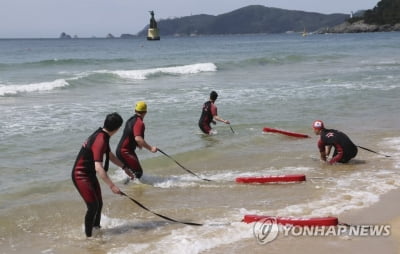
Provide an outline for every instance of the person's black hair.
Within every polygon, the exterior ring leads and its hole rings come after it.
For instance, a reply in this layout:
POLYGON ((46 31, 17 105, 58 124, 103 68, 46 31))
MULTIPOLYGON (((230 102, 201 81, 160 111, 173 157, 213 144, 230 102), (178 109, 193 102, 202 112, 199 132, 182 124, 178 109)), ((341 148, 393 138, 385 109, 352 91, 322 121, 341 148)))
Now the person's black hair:
POLYGON ((111 132, 116 130, 122 126, 123 120, 121 116, 116 112, 115 112, 107 115, 105 119, 103 128, 104 128, 111 132))
POLYGON ((210 93, 210 99, 214 101, 216 100, 218 96, 217 92, 213 91, 210 93))

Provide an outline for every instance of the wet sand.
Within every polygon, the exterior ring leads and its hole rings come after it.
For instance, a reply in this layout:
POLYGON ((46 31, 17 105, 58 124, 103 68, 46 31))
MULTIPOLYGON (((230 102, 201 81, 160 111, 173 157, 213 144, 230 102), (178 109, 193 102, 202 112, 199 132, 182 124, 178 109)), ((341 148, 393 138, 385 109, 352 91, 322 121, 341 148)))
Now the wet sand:
POLYGON ((382 196, 380 201, 369 207, 348 212, 339 216, 339 223, 345 223, 353 225, 385 225, 389 224, 391 227, 391 233, 389 237, 353 236, 346 235, 342 236, 316 237, 304 236, 296 237, 292 236, 284 237, 281 232, 277 239, 264 245, 258 244, 255 238, 246 240, 232 246, 209 250, 207 253, 226 253, 227 249, 231 253, 245 253, 249 252, 254 253, 299 253, 318 254, 322 252, 326 254, 333 254, 340 253, 344 254, 363 253, 380 253, 391 254, 400 253, 400 205, 399 201, 400 194, 400 190, 396 189, 382 196))
MULTIPOLYGON (((13 230, 6 233, 9 238, 0 239, 0 253, 87 253, 94 254, 117 253, 147 253, 152 249, 167 246, 175 253, 188 253, 191 245, 184 242, 191 242, 201 250, 195 253, 217 254, 234 253, 306 253, 310 254, 329 253, 400 253, 400 205, 398 201, 400 189, 391 191, 381 196, 379 201, 370 207, 352 210, 344 213, 334 212, 341 222, 355 225, 390 224, 392 235, 388 237, 328 237, 292 236, 286 237, 279 233, 278 239, 264 245, 258 244, 252 233, 252 225, 239 222, 241 218, 238 209, 248 207, 259 211, 278 210, 290 204, 297 204, 299 199, 303 202, 307 202, 308 198, 319 198, 318 191, 331 187, 320 182, 307 181, 303 183, 284 185, 240 185, 224 178, 219 183, 203 183, 196 180, 189 180, 190 185, 174 185, 170 188, 162 188, 144 184, 118 184, 127 193, 153 210, 174 218, 195 222, 203 222, 210 218, 229 218, 236 225, 220 227, 215 230, 204 228, 188 228, 181 225, 171 224, 142 209, 123 197, 115 196, 103 185, 105 206, 104 213, 109 219, 104 219, 103 236, 87 241, 83 233, 82 217, 85 210, 85 206, 70 182, 65 184, 63 195, 65 199, 59 200, 61 196, 57 193, 33 196, 47 202, 37 204, 29 204, 28 209, 9 210, 7 218, 12 218, 7 228, 13 230), (227 238, 234 238, 238 235, 240 240, 227 241, 227 238), (217 247, 204 250, 208 245, 217 247)), ((257 172, 263 170, 267 162, 281 168, 298 163, 303 158, 302 167, 315 167, 316 161, 309 159, 309 153, 297 153, 297 157, 266 155, 263 149, 256 147, 247 147, 247 153, 240 156, 236 153, 214 152, 200 156, 173 155, 176 159, 197 173, 212 167, 214 173, 210 178, 216 177, 227 169, 234 175, 249 171, 249 167, 257 172)), ((156 180, 183 171, 172 162, 166 166, 164 156, 144 163, 149 174, 156 176, 156 180)), ((352 164, 345 168, 338 166, 307 171, 312 177, 320 173, 324 178, 345 177, 358 169, 365 168, 365 164, 352 164)), ((379 164, 381 168, 393 168, 392 161, 370 160, 368 166, 373 169, 379 164)), ((291 152, 302 144, 292 142, 291 152)), ((357 161, 364 161, 362 153, 357 161)), ((394 181, 395 188, 400 185, 394 181)), ((182 172, 182 177, 189 175, 182 172)), ((337 194, 342 194, 335 187, 337 194)))

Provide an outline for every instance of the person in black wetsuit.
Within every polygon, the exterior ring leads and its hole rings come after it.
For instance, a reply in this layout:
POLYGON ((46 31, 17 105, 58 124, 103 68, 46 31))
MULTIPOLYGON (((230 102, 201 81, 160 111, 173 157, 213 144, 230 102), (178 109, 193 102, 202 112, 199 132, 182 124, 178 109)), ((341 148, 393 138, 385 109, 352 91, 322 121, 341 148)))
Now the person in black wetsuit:
POLYGON ((85 233, 87 237, 91 237, 92 235, 93 228, 100 228, 101 212, 103 204, 101 189, 96 174, 109 186, 113 193, 117 194, 121 194, 121 190, 112 182, 107 173, 109 165, 109 160, 126 171, 128 170, 120 160, 111 152, 109 144, 110 137, 114 135, 119 129, 123 121, 122 117, 117 113, 111 113, 106 116, 103 127, 98 129, 84 142, 73 166, 71 177, 74 184, 87 206, 87 211, 85 217, 85 233), (104 154, 106 159, 103 165, 103 160, 104 154))
POLYGON ((116 150, 116 154, 121 161, 129 167, 134 175, 136 177, 140 179, 142 177, 143 171, 138 158, 135 152, 137 147, 140 149, 145 148, 150 151, 154 153, 158 151, 157 147, 149 145, 144 139, 145 129, 145 125, 143 120, 147 112, 147 104, 143 101, 138 101, 135 106, 135 114, 131 118, 127 120, 124 130, 116 150))
POLYGON ((332 147, 334 147, 334 152, 332 156, 332 159, 328 161, 329 164, 333 164, 338 162, 342 163, 346 163, 357 155, 358 150, 357 147, 350 139, 346 134, 340 131, 332 129, 325 129, 323 121, 318 120, 314 121, 312 126, 315 134, 320 136, 320 139, 318 141, 318 146, 320 153, 320 157, 322 161, 327 161, 327 157, 329 156, 332 147))
POLYGON ((217 108, 215 104, 215 102, 218 96, 217 92, 213 91, 210 93, 210 97, 209 101, 205 102, 203 105, 202 112, 199 120, 198 125, 202 132, 209 135, 213 134, 212 129, 210 125, 211 123, 216 124, 215 120, 218 121, 222 122, 226 124, 230 124, 230 121, 224 119, 218 116, 217 108))

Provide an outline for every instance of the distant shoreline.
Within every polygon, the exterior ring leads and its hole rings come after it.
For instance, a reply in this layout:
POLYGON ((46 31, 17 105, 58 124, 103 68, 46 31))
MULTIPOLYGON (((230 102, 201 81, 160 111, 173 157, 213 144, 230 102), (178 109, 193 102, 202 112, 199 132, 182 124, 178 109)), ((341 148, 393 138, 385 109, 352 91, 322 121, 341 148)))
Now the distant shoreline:
MULTIPOLYGON (((309 32, 315 34, 334 33, 363 33, 386 32, 400 32, 400 23, 392 25, 388 24, 383 25, 367 24, 361 20, 353 23, 347 22, 331 27, 324 28, 316 31, 311 31, 309 32)), ((147 38, 140 35, 126 34, 122 34, 118 37, 112 36, 109 33, 107 36, 101 37, 91 36, 93 37, 79 37, 75 36, 73 37, 69 36, 63 37, 46 37, 16 38, 0 38, 0 40, 17 40, 19 39, 24 40, 24 39, 28 40, 37 39, 37 40, 44 39, 65 40, 90 39, 96 40, 97 39, 138 39, 143 38, 144 40, 147 38)), ((283 33, 254 33, 240 34, 236 33, 228 34, 210 34, 188 35, 181 34, 179 35, 164 35, 167 37, 187 37, 210 36, 239 35, 272 34, 288 34, 288 32, 283 33)), ((297 33, 296 31, 291 33, 297 33)))
POLYGON ((398 23, 394 25, 387 24, 383 25, 367 24, 362 20, 352 23, 349 22, 345 22, 341 24, 330 28, 322 29, 318 30, 317 33, 356 33, 377 32, 389 32, 400 31, 400 23, 398 23))

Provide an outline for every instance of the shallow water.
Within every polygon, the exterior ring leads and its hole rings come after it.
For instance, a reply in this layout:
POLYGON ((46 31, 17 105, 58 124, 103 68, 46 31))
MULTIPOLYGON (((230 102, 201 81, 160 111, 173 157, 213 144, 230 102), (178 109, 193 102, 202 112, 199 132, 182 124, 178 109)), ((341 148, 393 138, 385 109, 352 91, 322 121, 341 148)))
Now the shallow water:
MULTIPOLYGON (((380 196, 400 185, 398 174, 400 146, 398 107, 400 73, 399 32, 349 35, 314 35, 305 37, 290 35, 217 36, 189 38, 167 38, 155 43, 138 40, 0 40, 0 107, 2 114, 0 133, 0 248, 2 253, 200 253, 243 248, 243 242, 251 247, 255 243, 251 225, 240 222, 244 215, 249 213, 284 216, 341 216, 344 212, 369 206, 378 201, 380 196), (103 186, 104 204, 101 232, 91 240, 85 239, 83 231, 84 204, 70 180, 70 171, 82 141, 102 124, 106 114, 117 110, 126 120, 132 114, 133 106, 137 100, 145 100, 150 108, 146 118, 146 140, 161 149, 190 170, 212 182, 204 181, 186 172, 173 161, 160 153, 155 154, 138 150, 145 173, 142 183, 137 181, 124 185, 125 176, 119 168, 111 167, 110 174, 123 191, 156 212, 179 220, 206 224, 200 228, 168 222, 140 208, 127 198, 113 195, 107 186, 103 186), (317 140, 309 126, 316 119, 324 120, 327 127, 342 130, 357 144, 392 156, 388 158, 360 149, 356 159, 345 165, 328 166, 318 162, 317 140), (226 125, 219 123, 215 126, 218 135, 204 137, 196 127, 201 108, 211 90, 216 90, 220 95, 217 101, 219 115, 231 121, 234 132, 226 125), (257 185, 237 184, 234 180, 239 176, 280 175, 281 174, 306 174, 307 181, 300 183, 257 185), (300 139, 261 132, 264 126, 308 134, 312 138, 300 139)), ((115 149, 122 131, 110 140, 115 149)))

